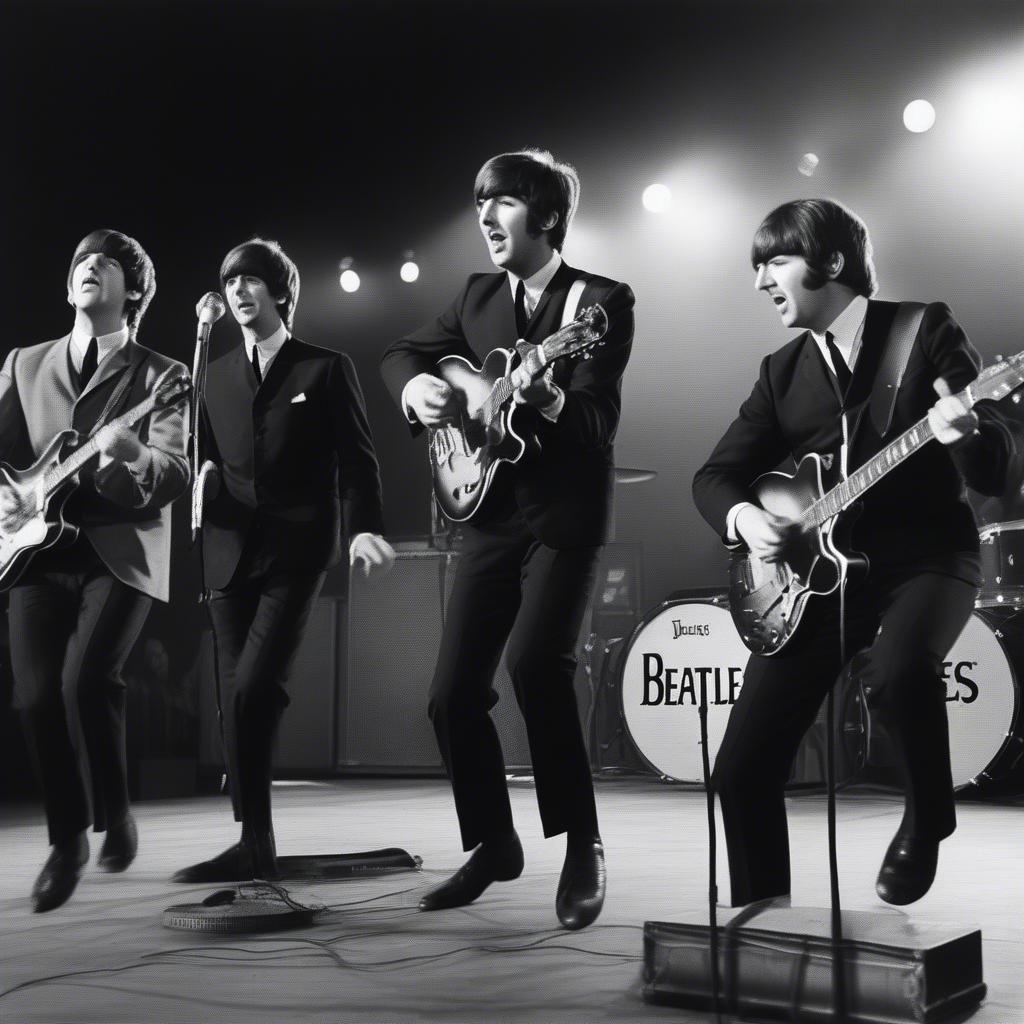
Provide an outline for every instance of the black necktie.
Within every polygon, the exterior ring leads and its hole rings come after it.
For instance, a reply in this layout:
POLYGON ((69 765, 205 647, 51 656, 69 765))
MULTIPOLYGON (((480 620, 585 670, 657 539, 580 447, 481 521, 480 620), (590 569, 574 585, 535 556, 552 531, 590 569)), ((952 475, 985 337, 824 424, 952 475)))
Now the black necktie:
POLYGON ((258 346, 254 343, 252 350, 252 356, 251 360, 253 371, 255 375, 258 386, 262 384, 263 378, 259 361, 258 346))
POLYGON ((516 288, 515 297, 515 304, 516 326, 518 338, 525 338, 529 322, 529 318, 526 311, 525 294, 525 286, 523 280, 519 280, 516 288))
POLYGON ((826 332, 826 346, 830 356, 841 395, 845 396, 852 374, 847 364, 835 343, 832 332, 826 332))
POLYGON ((80 389, 84 390, 96 370, 98 362, 98 344, 97 339, 93 336, 88 344, 79 375, 80 389))

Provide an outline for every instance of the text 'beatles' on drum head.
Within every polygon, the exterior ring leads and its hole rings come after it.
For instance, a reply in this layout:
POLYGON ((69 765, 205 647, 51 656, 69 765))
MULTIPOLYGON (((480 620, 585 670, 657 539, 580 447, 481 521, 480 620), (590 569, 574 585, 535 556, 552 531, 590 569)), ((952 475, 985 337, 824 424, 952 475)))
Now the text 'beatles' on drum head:
POLYGON ((708 707, 708 748, 712 767, 732 708, 739 694, 749 652, 743 644, 726 608, 704 601, 668 602, 636 629, 624 660, 621 690, 623 713, 629 732, 641 754, 660 773, 677 781, 703 782, 699 711, 702 686, 705 690, 708 707))

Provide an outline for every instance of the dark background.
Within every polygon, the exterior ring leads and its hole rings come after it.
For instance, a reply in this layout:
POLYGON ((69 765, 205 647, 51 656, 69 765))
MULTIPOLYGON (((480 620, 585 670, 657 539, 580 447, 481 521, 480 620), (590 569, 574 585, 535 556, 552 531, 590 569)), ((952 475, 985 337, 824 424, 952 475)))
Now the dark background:
MULTIPOLYGON (((625 382, 617 462, 657 470, 657 480, 619 488, 618 540, 645 544, 647 604, 678 588, 716 585, 724 578, 721 546, 691 506, 690 480, 752 384, 761 355, 788 338, 768 301, 754 293, 748 253, 752 231, 768 208, 799 195, 830 195, 862 214, 874 237, 882 297, 948 301, 987 360, 1020 346, 1024 211, 1024 6, 1016 2, 745 2, 738 0, 507 3, 49 2, 6 3, 0 16, 0 89, 3 131, 3 307, 0 352, 63 335, 73 320, 64 294, 68 260, 79 238, 97 226, 114 227, 138 238, 156 261, 158 290, 140 333, 140 341, 191 363, 196 299, 213 286, 222 254, 255 232, 279 240, 299 265, 303 281, 294 331, 308 341, 349 352, 360 373, 382 466, 390 535, 420 535, 428 529, 428 477, 422 443, 412 443, 375 370, 382 349, 445 305, 470 271, 490 269, 475 223, 470 189, 479 164, 496 152, 528 145, 545 146, 580 170, 583 202, 564 254, 569 262, 630 282, 637 296, 635 349, 625 382), (900 120, 905 103, 922 96, 937 106, 938 123, 924 135, 908 134, 900 120), (673 188, 674 207, 660 216, 642 209, 641 190, 655 180, 673 188), (338 288, 338 262, 353 256, 363 287, 351 296, 338 288), (406 249, 415 249, 422 276, 413 286, 398 281, 406 249), (822 160, 813 179, 799 175, 796 163, 809 150, 822 160)), ((171 660, 191 660, 196 621, 194 559, 183 542, 175 548, 175 604, 153 620, 181 633, 171 660)), ((215 346, 237 343, 237 330, 227 319, 215 329, 215 346)))

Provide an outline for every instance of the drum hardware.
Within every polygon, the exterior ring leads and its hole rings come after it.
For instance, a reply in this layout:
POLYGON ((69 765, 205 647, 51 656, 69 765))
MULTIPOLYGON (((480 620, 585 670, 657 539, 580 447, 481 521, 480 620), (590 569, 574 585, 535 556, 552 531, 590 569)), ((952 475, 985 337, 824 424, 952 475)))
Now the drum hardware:
POLYGON ((1004 589, 1024 588, 1024 519, 990 524, 979 531, 981 568, 983 579, 986 587, 1004 589))
POLYGON ((592 631, 584 644, 582 660, 589 691, 589 701, 584 730, 592 772, 596 776, 646 773, 647 769, 635 748, 623 719, 620 702, 614 699, 610 691, 614 689, 618 658, 623 641, 621 637, 606 639, 592 631), (609 753, 617 745, 617 763, 605 763, 609 753), (613 713, 611 722, 603 721, 602 711, 606 711, 610 702, 613 713), (594 650, 600 651, 600 665, 595 667, 594 650))

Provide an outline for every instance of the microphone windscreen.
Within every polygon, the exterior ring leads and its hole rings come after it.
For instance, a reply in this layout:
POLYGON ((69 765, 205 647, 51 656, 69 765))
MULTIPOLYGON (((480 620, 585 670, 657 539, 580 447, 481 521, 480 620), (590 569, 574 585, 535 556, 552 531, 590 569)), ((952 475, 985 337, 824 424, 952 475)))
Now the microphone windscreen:
POLYGON ((226 305, 219 292, 209 291, 198 301, 196 308, 196 314, 201 324, 211 325, 219 320, 226 313, 226 305))

